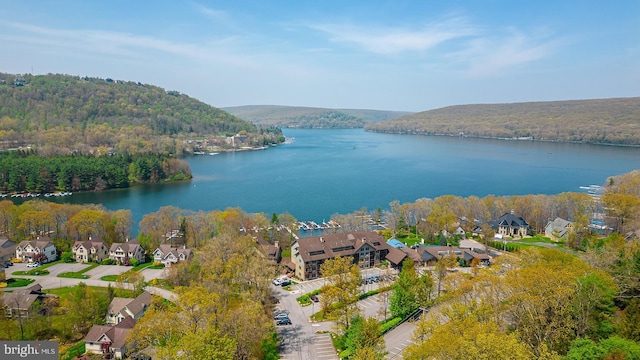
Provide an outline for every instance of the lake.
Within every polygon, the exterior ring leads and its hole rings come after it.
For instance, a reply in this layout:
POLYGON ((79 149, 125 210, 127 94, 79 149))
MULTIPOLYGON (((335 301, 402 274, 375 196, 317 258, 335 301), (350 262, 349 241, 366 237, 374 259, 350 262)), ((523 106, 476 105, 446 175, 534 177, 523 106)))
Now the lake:
POLYGON ((608 177, 640 168, 640 148, 632 148, 522 141, 515 141, 369 133, 361 129, 284 129, 285 136, 296 139, 291 143, 263 150, 187 157, 194 177, 190 182, 138 186, 98 193, 77 193, 53 201, 73 203, 102 203, 108 210, 131 209, 135 225, 145 214, 157 211, 160 207, 170 205, 184 209, 208 211, 238 206, 247 212, 281 213, 288 212, 300 220, 322 221, 337 213, 346 214, 365 207, 369 210, 386 209, 391 201, 411 202, 424 197, 432 198, 447 194, 466 196, 545 194, 580 191, 579 186, 593 184, 602 185, 608 177))

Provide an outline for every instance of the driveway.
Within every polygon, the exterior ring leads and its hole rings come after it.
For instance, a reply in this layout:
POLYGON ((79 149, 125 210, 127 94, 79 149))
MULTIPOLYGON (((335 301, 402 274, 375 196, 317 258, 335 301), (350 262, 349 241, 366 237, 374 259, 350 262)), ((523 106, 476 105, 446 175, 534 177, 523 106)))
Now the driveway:
MULTIPOLYGON (((275 294, 279 301, 277 308, 288 312, 293 325, 276 326, 277 330, 282 340, 282 345, 279 358, 289 360, 339 360, 330 338, 330 335, 324 332, 333 330, 333 322, 323 322, 313 323, 309 322, 309 317, 315 309, 315 305, 302 307, 297 303, 296 298, 303 293, 299 290, 295 290, 290 292, 276 286, 272 286, 275 294)), ((318 282, 318 288, 322 282, 318 282)))

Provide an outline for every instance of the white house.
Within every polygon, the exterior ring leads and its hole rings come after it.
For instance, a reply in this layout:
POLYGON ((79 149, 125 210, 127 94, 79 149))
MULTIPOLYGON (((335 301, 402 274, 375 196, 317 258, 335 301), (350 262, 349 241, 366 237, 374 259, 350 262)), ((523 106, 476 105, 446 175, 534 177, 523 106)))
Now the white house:
POLYGON ((191 259, 192 255, 192 251, 184 246, 178 248, 172 247, 168 244, 162 244, 153 252, 153 256, 154 262, 159 262, 163 264, 167 267, 171 266, 173 264, 191 259))
POLYGON ((105 244, 102 240, 92 240, 91 237, 86 241, 76 241, 72 247, 72 251, 74 258, 77 262, 86 262, 97 261, 99 262, 109 257, 109 251, 105 244))
POLYGON ((48 262, 55 261, 57 256, 55 246, 48 237, 43 237, 36 240, 28 241, 23 241, 19 244, 16 247, 15 253, 17 258, 21 259, 24 262, 29 262, 33 261, 37 254, 44 254, 45 258, 44 262, 48 262))
POLYGON ((120 264, 128 264, 132 259, 136 259, 140 263, 145 262, 145 254, 143 249, 140 243, 134 240, 123 243, 113 243, 109 250, 109 258, 114 261, 120 264))

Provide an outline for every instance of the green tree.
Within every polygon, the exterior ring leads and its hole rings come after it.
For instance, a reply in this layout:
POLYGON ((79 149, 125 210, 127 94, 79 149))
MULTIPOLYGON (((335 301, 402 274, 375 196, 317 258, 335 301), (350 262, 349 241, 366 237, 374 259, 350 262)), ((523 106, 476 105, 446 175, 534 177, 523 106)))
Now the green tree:
POLYGON ((397 280, 393 286, 393 292, 389 300, 390 302, 390 309, 392 316, 404 318, 413 312, 417 307, 416 290, 416 286, 418 283, 418 277, 413 262, 409 257, 402 262, 402 270, 399 275, 397 280))
POLYGON ((349 358, 362 359, 383 359, 386 354, 384 338, 381 335, 381 329, 378 321, 374 318, 364 318, 357 316, 352 319, 351 325, 347 330, 345 334, 345 346, 348 353, 353 355, 349 358), (373 357, 365 358, 364 354, 375 354, 373 357))
POLYGON ((328 318, 336 321, 336 325, 339 331, 342 332, 349 328, 351 319, 360 312, 357 306, 358 295, 360 291, 361 275, 360 270, 352 261, 351 257, 338 257, 325 261, 321 266, 321 273, 327 282, 322 288, 323 310, 328 318))

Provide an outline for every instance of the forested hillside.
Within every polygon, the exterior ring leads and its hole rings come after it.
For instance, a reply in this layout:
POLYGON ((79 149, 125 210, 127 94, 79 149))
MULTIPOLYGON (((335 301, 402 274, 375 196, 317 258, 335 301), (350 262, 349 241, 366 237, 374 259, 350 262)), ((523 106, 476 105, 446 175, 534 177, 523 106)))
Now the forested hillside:
POLYGON ((242 133, 248 139, 243 145, 260 146, 281 142, 282 133, 276 129, 261 129, 226 112, 201 102, 177 91, 166 91, 159 87, 138 82, 73 76, 56 74, 40 75, 17 75, 0 73, 0 149, 24 146, 35 146, 39 154, 44 155, 77 153, 84 154, 100 152, 98 148, 103 147, 121 154, 144 153, 180 153, 188 146, 184 139, 206 138, 220 147, 232 147, 225 141, 226 137, 242 133))
POLYGON ((368 124, 392 118, 406 114, 407 112, 355 109, 336 109, 301 107, 279 106, 271 105, 247 105, 249 106, 227 107, 222 109, 245 120, 250 121, 257 125, 274 126, 282 128, 361 128, 368 124))
POLYGON ((525 138, 533 140, 618 145, 640 146, 640 97, 633 98, 621 98, 586 100, 475 105, 459 105, 426 111, 368 125, 366 129, 370 131, 396 133, 457 136, 509 139, 525 138))

